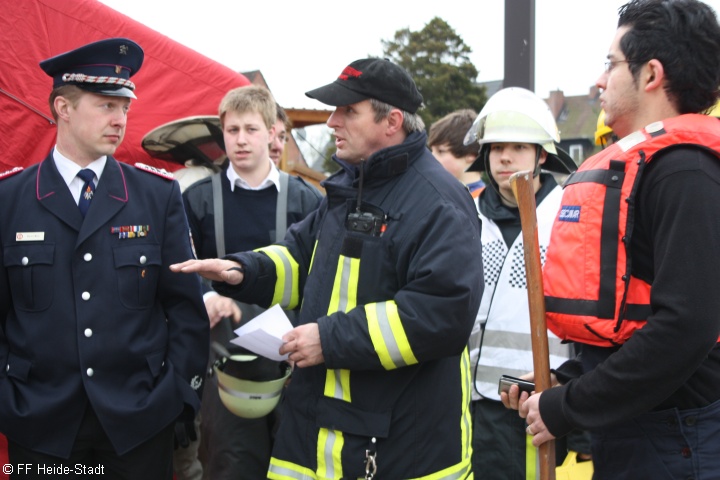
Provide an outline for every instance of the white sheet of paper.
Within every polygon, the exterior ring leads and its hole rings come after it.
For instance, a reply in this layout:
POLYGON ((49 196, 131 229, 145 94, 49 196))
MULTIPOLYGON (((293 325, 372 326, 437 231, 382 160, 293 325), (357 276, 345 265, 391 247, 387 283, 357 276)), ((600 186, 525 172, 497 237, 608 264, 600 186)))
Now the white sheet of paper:
POLYGON ((293 328, 287 316, 279 305, 275 305, 244 325, 234 331, 239 336, 230 341, 257 354, 276 361, 287 360, 288 354, 280 355, 279 350, 283 343, 282 336, 293 328))

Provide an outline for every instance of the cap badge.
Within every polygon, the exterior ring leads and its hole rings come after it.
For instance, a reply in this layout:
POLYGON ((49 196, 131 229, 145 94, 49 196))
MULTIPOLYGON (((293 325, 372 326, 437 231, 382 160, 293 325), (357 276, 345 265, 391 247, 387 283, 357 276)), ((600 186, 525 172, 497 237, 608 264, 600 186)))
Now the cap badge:
POLYGON ((126 45, 120 45, 119 48, 119 53, 122 55, 127 55, 128 53, 128 46, 126 45))
POLYGON ((120 74, 122 70, 122 67, 118 65, 116 65, 115 68, 115 72, 116 74, 120 74))

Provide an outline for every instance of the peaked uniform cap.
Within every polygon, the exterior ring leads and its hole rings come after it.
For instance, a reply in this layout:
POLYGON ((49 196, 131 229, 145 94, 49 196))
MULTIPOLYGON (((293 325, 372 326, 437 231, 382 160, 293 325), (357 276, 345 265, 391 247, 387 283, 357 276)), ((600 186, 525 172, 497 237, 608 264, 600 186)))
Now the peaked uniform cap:
POLYGON ((423 99, 415 83, 406 70, 386 59, 374 58, 367 58, 354 61, 344 69, 334 82, 310 91, 306 92, 306 96, 332 106, 341 106, 350 105, 370 98, 378 100, 410 113, 415 113, 422 104, 423 99))
POLYGON ((40 62, 40 66, 44 72, 53 78, 53 89, 65 85, 75 85, 82 89, 103 95, 136 98, 134 94, 135 86, 129 78, 138 71, 143 63, 144 53, 141 47, 133 41, 126 38, 110 38, 88 44, 67 52, 55 56, 40 62))

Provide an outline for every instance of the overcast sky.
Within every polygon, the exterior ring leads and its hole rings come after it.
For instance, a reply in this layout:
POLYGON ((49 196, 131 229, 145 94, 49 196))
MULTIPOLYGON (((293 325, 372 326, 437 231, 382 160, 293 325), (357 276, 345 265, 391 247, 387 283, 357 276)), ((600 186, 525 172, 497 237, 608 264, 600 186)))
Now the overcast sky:
MULTIPOLYGON (((499 80, 503 75, 503 56, 505 0, 448 0, 411 2, 404 0, 364 0, 357 2, 317 0, 295 1, 199 0, 100 0, 110 7, 237 71, 261 70, 278 103, 287 108, 326 108, 321 103, 305 97, 304 92, 332 81, 348 63, 359 58, 382 55, 381 39, 391 40, 398 29, 421 30, 435 15, 445 20, 473 51, 470 58, 480 72, 479 81, 499 80)), ((537 0, 536 7, 535 91, 546 99, 550 90, 561 89, 567 96, 587 93, 601 72, 617 22, 617 9, 626 0, 537 0)), ((717 12, 720 0, 707 0, 717 12)))

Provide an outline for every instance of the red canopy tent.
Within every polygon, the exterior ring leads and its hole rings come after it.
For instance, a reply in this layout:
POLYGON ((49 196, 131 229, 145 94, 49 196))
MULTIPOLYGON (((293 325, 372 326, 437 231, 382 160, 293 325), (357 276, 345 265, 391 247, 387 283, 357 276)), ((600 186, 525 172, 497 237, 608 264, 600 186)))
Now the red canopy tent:
POLYGON ((141 162, 175 171, 180 165, 152 158, 141 148, 141 140, 146 133, 158 126, 180 118, 195 115, 216 115, 219 102, 229 89, 251 84, 246 77, 192 50, 95 0, 0 0, 0 131, 0 172, 19 166, 25 167, 43 160, 54 144, 56 132, 48 104, 52 81, 37 65, 40 61, 90 42, 111 37, 127 37, 141 45, 145 53, 144 63, 138 74, 133 76, 138 99, 133 101, 124 142, 114 155, 120 160, 129 163, 141 162))

